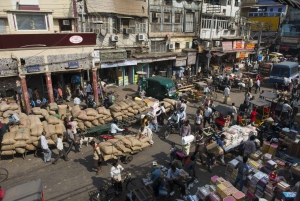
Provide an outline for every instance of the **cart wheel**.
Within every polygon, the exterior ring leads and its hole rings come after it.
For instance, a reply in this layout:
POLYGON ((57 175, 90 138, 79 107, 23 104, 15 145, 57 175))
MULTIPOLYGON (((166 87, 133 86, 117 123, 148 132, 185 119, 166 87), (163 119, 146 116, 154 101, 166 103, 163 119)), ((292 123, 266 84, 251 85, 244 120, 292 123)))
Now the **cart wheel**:
POLYGON ((170 134, 170 130, 168 128, 164 133, 164 138, 167 139, 168 138, 170 134))
POLYGON ((130 156, 125 156, 125 160, 123 161, 127 164, 129 163, 133 160, 133 156, 128 155, 130 156))

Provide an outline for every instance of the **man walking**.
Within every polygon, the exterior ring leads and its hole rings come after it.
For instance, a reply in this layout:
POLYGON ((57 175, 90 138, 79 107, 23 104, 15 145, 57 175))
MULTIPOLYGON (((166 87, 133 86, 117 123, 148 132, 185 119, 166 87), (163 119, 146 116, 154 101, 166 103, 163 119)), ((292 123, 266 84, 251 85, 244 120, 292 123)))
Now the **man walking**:
POLYGON ((71 96, 72 98, 71 91, 69 85, 66 85, 66 101, 69 102, 70 102, 71 96))
POLYGON ((208 107, 208 105, 205 106, 204 115, 204 121, 203 125, 204 129, 207 121, 209 125, 210 124, 210 120, 212 113, 212 109, 208 107))
POLYGON ((230 94, 230 91, 229 86, 226 86, 225 90, 224 88, 224 104, 227 104, 227 101, 230 94))
POLYGON ((64 156, 65 161, 69 161, 69 159, 65 151, 64 150, 62 139, 63 138, 62 134, 58 134, 58 137, 56 142, 56 146, 58 150, 58 154, 54 161, 51 163, 55 165, 57 164, 57 162, 61 156, 64 156))
POLYGON ((66 154, 70 154, 69 153, 73 146, 74 146, 75 150, 75 154, 76 153, 80 152, 79 149, 78 145, 75 140, 73 132, 71 131, 72 127, 71 123, 70 125, 69 123, 67 126, 67 137, 69 145, 69 147, 66 154))
POLYGON ((255 95, 257 93, 257 89, 260 93, 260 80, 258 79, 256 80, 255 89, 255 95))
POLYGON ((41 147, 43 150, 44 158, 44 162, 50 162, 51 157, 52 153, 50 149, 49 148, 48 143, 45 136, 46 134, 45 130, 44 132, 43 130, 41 137, 41 147))

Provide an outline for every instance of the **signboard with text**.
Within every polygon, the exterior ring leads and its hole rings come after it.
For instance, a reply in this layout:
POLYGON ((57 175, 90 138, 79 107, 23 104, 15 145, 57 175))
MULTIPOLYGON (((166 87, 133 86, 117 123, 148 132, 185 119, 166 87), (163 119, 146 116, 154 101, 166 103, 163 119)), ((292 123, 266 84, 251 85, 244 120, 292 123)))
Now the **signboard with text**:
POLYGON ((73 69, 79 68, 79 66, 78 61, 73 61, 75 62, 68 62, 68 68, 73 69))
POLYGON ((28 66, 27 69, 27 73, 38 72, 40 72, 40 66, 38 65, 34 65, 36 66, 28 66))
POLYGON ((223 51, 228 51, 233 50, 232 47, 232 41, 223 41, 222 43, 222 47, 223 51))
POLYGON ((283 37, 281 37, 281 42, 286 43, 298 43, 299 39, 297 38, 283 37))
POLYGON ((244 41, 240 40, 241 41, 233 41, 233 50, 240 50, 244 49, 244 41))
POLYGON ((255 46, 255 44, 253 43, 250 43, 246 44, 246 45, 245 49, 250 50, 254 50, 255 46))

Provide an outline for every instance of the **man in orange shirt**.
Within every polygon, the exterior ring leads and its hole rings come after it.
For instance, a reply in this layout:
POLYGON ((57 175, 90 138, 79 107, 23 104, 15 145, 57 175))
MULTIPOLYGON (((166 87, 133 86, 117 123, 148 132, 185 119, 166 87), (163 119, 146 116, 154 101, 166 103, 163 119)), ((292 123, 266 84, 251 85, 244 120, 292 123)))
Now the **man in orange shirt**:
POLYGON ((61 100, 63 97, 62 89, 59 87, 58 88, 58 96, 59 94, 58 100, 61 100))

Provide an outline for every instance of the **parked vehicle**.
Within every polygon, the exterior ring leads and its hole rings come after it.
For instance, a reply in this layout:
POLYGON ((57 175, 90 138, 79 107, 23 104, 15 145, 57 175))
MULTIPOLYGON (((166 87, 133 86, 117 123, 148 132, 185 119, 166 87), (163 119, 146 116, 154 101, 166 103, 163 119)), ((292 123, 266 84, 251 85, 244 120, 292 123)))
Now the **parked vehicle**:
POLYGON ((292 79, 296 78, 298 75, 298 63, 296 62, 280 62, 282 63, 274 64, 274 65, 270 74, 270 81, 271 83, 275 83, 284 84, 284 78, 287 77, 287 78, 292 79))
POLYGON ((157 99, 161 101, 165 98, 176 99, 178 98, 178 94, 176 92, 176 88, 174 83, 172 80, 172 79, 160 76, 155 76, 147 79, 147 84, 146 95, 157 99))

